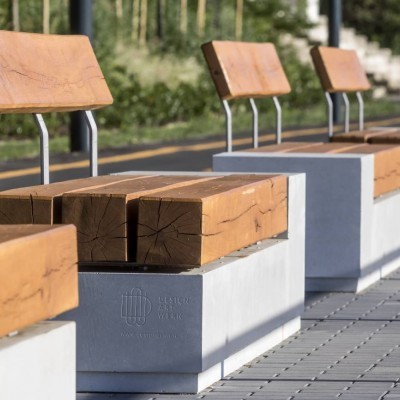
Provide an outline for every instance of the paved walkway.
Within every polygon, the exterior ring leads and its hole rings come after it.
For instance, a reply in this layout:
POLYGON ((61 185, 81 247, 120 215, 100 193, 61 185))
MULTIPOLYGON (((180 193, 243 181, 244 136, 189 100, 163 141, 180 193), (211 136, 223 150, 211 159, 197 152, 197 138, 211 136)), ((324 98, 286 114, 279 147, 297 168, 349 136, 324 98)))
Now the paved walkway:
POLYGON ((312 400, 345 399, 358 400, 389 400, 400 399, 400 337, 400 271, 384 279, 361 294, 341 293, 307 294, 306 309, 303 315, 301 331, 198 395, 168 395, 146 394, 117 395, 97 394, 78 394, 77 400, 192 400, 196 399, 229 400, 255 399, 276 400, 312 400))

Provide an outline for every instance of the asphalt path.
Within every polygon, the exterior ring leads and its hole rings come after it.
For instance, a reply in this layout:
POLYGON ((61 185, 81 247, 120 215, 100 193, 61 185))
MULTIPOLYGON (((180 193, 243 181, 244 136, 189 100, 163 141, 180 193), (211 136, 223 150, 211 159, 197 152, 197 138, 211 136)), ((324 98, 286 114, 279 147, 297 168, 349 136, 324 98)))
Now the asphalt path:
MULTIPOLYGON (((224 135, 198 137, 190 140, 143 145, 99 151, 99 175, 128 171, 207 171, 212 169, 212 155, 225 151, 225 143, 224 135)), ((40 184, 39 167, 39 158, 4 162, 0 162, 0 190, 15 188, 40 184)), ((50 155, 50 182, 56 182, 89 176, 89 168, 86 154, 62 154, 60 155, 50 155)), ((288 129, 283 134, 283 140, 298 141, 327 141, 327 127, 312 127, 303 129, 288 129)), ((246 149, 252 146, 250 133, 235 135, 234 144, 234 150, 246 149)), ((366 125, 392 126, 400 123, 400 117, 383 120, 366 123, 366 125)), ((260 145, 273 143, 275 135, 269 131, 260 135, 260 145)), ((336 127, 337 132, 342 127, 336 127)))

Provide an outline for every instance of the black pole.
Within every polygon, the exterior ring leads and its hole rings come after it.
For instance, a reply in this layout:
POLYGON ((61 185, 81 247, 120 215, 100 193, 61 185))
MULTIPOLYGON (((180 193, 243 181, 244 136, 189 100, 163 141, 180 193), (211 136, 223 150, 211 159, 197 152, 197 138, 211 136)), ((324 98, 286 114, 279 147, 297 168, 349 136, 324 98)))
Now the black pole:
MULTIPOLYGON (((329 0, 329 8, 328 12, 329 24, 329 30, 328 45, 332 47, 340 47, 340 30, 342 22, 342 0, 329 0)), ((340 101, 339 94, 335 93, 332 93, 331 96, 333 103, 333 119, 334 123, 338 123, 340 119, 340 101)))
MULTIPOLYGON (((72 34, 80 34, 89 36, 92 40, 92 0, 70 0, 69 6, 70 18, 70 30, 72 34)), ((85 119, 84 112, 79 111, 70 113, 70 151, 87 152, 89 151, 89 134, 87 125, 85 119)))

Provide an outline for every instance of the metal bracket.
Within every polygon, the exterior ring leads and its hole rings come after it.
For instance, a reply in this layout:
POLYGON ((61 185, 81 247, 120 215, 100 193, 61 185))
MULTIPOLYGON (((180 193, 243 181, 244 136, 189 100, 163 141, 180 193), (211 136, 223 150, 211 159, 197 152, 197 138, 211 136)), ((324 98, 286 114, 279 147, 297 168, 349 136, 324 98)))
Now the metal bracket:
POLYGON ((344 101, 345 107, 345 112, 344 127, 345 133, 348 133, 350 129, 350 103, 348 97, 346 93, 342 93, 343 103, 344 101))
POLYGON ((251 107, 253 115, 253 148, 258 148, 258 110, 255 102, 253 98, 249 98, 249 100, 251 107))
POLYGON ((358 103, 359 119, 359 130, 362 131, 364 130, 364 103, 363 98, 361 92, 357 91, 356 94, 357 99, 358 103))
POLYGON ((85 111, 85 118, 88 125, 90 137, 90 166, 91 176, 98 176, 98 129, 92 113, 91 111, 85 111))
POLYGON ((226 119, 226 151, 228 152, 232 152, 232 115, 231 110, 229 104, 227 100, 222 100, 222 103, 224 108, 226 119))
POLYGON ((41 114, 34 113, 32 114, 37 125, 40 131, 40 168, 41 184, 49 184, 49 136, 47 128, 43 118, 41 114))
POLYGON ((328 120, 328 135, 330 139, 333 135, 333 103, 329 92, 324 92, 327 106, 328 120))
POLYGON ((276 115, 276 143, 279 144, 281 143, 282 129, 282 110, 278 99, 276 96, 272 96, 273 101, 274 103, 276 115))

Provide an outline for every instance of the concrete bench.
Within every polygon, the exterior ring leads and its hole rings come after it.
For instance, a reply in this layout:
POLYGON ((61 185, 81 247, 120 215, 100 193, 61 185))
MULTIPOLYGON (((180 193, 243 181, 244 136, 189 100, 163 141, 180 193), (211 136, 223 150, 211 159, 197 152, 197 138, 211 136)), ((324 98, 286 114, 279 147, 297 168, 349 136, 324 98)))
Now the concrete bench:
MULTIPOLYGON (((73 226, 17 225, 21 223, 53 223, 53 203, 40 197, 28 196, 22 208, 3 203, 4 209, 0 211, 2 223, 11 225, 0 225, 0 305, 0 398, 5 400, 44 399, 56 398, 70 400, 76 398, 75 322, 43 321, 78 306, 78 285, 76 231, 73 226)), ((87 37, 75 36, 48 35, 0 31, 1 60, 0 67, 0 114, 32 114, 40 130, 41 154, 41 183, 49 183, 49 137, 42 113, 84 110, 91 135, 91 175, 97 175, 97 128, 90 111, 111 103, 112 98, 87 37)))
POLYGON ((336 142, 347 142, 396 144, 400 143, 400 131, 395 128, 377 128, 366 130, 364 128, 364 106, 361 92, 371 89, 371 86, 358 58, 357 53, 353 50, 346 50, 332 47, 316 46, 311 49, 311 54, 314 65, 322 87, 325 92, 328 108, 328 129, 330 140, 336 142), (333 106, 329 93, 341 93, 345 104, 345 133, 333 135, 333 106), (350 105, 347 93, 356 93, 359 111, 359 130, 350 132, 350 105))
MULTIPOLYGON (((263 240, 196 268, 159 267, 129 262, 99 262, 80 263, 80 306, 77 310, 64 314, 61 319, 76 321, 78 338, 77 385, 79 391, 122 392, 150 392, 191 393, 200 391, 299 330, 304 298, 304 238, 305 180, 303 174, 288 174, 287 179, 288 200, 287 209, 287 231, 275 238, 263 240)), ((199 173, 157 173, 167 181, 169 177, 198 178, 199 173)), ((211 179, 222 174, 202 173, 203 178, 211 179)), ((133 171, 119 177, 132 177, 133 171)), ((138 172, 139 177, 152 172, 138 172)))
MULTIPOLYGON (((360 291, 400 265, 400 188, 398 179, 400 160, 399 147, 392 145, 343 144, 337 143, 279 143, 275 145, 238 152, 229 151, 213 156, 213 169, 217 172, 305 172, 307 176, 306 233, 306 289, 319 291, 334 290, 360 291)), ((211 42, 202 47, 220 98, 225 102, 229 99, 268 96, 286 92, 288 88, 282 67, 270 44, 253 44, 229 42, 211 42), (240 83, 235 83, 236 75, 242 75, 240 83), (254 52, 261 52, 256 57, 254 52), (251 77, 247 82, 245 77, 251 77)))
POLYGON ((59 391, 58 398, 68 400, 74 399, 76 389, 75 380, 75 326, 73 322, 42 321, 56 316, 78 306, 78 286, 76 230, 73 226, 19 225, 6 226, 0 224, 0 374, 1 378, 0 391, 0 398, 5 400, 42 399, 52 398, 59 391))

